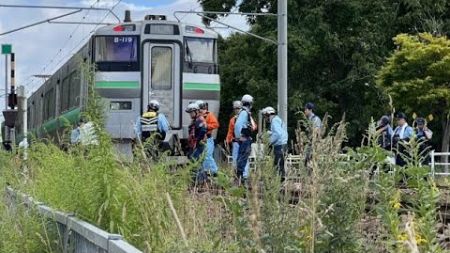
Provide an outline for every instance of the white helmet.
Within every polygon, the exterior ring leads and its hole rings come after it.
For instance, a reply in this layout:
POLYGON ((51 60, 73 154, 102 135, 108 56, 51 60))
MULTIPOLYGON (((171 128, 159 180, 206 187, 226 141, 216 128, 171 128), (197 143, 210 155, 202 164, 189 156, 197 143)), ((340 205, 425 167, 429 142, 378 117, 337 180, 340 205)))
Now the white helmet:
POLYGON ((197 103, 192 103, 188 104, 188 105, 185 111, 188 113, 196 111, 200 110, 199 109, 199 107, 197 103))
POLYGON ((160 106, 159 102, 156 100, 151 100, 148 105, 148 109, 151 109, 156 111, 159 110, 160 106))
POLYGON ((199 109, 206 109, 207 107, 207 103, 204 103, 206 102, 202 100, 198 100, 195 102, 199 107, 199 109))
POLYGON ((243 96, 241 100, 243 104, 244 103, 253 103, 253 97, 250 95, 247 94, 243 96))
POLYGON ((242 102, 238 100, 234 101, 233 102, 233 109, 241 109, 242 107, 242 102))
POLYGON ((269 106, 267 107, 262 110, 262 114, 265 115, 276 114, 276 112, 274 108, 269 106))

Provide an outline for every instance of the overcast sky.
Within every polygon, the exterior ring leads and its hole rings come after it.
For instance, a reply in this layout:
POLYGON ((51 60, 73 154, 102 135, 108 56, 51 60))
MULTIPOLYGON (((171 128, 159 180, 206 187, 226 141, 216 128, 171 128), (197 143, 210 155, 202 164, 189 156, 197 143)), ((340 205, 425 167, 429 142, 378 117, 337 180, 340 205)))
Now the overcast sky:
MULTIPOLYGON (((28 91, 33 91, 42 84, 42 79, 31 77, 37 74, 52 74, 72 55, 81 47, 94 29, 96 25, 83 25, 51 24, 46 23, 29 28, 9 34, 0 36, 0 44, 12 44, 13 50, 16 56, 16 85, 24 85, 28 91)), ((175 20, 172 13, 177 10, 202 10, 197 0, 122 0, 113 10, 123 21, 124 10, 129 9, 133 20, 140 20, 147 14, 165 14, 169 20, 175 20)), ((0 33, 6 32, 16 28, 70 12, 70 10, 17 8, 0 8, 0 33)), ((78 6, 88 6, 112 8, 119 0, 1 0, 0 4, 31 5, 78 6)), ((109 22, 118 22, 110 15, 106 16, 107 12, 99 11, 85 11, 60 19, 60 21, 109 22)), ((5 76, 4 55, 0 56, 0 109, 4 110, 4 100, 3 100, 5 76)), ((248 29, 243 17, 231 16, 222 20, 232 25, 248 29)), ((201 25, 201 18, 195 15, 181 15, 183 22, 201 25)), ((216 30, 224 35, 230 34, 229 30, 220 29, 216 30)))

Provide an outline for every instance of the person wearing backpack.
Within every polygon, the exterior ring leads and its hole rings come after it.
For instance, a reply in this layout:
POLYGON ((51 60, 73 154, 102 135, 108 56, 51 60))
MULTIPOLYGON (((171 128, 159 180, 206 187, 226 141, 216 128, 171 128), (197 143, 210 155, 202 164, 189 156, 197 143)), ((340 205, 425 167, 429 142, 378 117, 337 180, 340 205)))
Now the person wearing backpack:
POLYGON ((239 148, 237 160, 236 173, 237 178, 241 183, 245 183, 245 179, 243 175, 246 166, 248 162, 248 159, 251 153, 251 147, 252 141, 251 134, 256 130, 256 126, 252 122, 251 113, 251 109, 253 102, 253 97, 247 94, 242 97, 241 101, 243 106, 238 115, 236 121, 235 125, 234 132, 235 137, 239 144, 239 148))
POLYGON ((277 171, 281 178, 282 183, 285 179, 285 171, 284 164, 285 154, 287 153, 287 149, 288 135, 286 123, 277 115, 275 109, 269 106, 263 109, 262 113, 266 121, 266 122, 270 124, 270 130, 268 132, 270 139, 270 146, 272 147, 274 155, 274 165, 277 171))
POLYGON ((218 129, 220 125, 216 117, 212 112, 208 111, 208 104, 201 100, 195 101, 199 107, 200 114, 204 117, 207 127, 207 131, 206 154, 205 159, 203 162, 203 167, 209 174, 216 175, 218 171, 218 167, 216 162, 214 159, 214 153, 215 145, 214 138, 212 135, 213 130, 218 129))
MULTIPOLYGON (((229 123, 228 130, 226 138, 226 144, 227 144, 229 148, 231 145, 232 153, 233 166, 236 171, 237 165, 237 161, 239 150, 239 141, 235 138, 234 131, 235 125, 237 118, 237 116, 242 108, 242 102, 238 100, 237 100, 233 102, 233 116, 230 118, 229 123)), ((243 174, 244 179, 248 178, 249 172, 249 165, 248 161, 247 161, 243 174)))

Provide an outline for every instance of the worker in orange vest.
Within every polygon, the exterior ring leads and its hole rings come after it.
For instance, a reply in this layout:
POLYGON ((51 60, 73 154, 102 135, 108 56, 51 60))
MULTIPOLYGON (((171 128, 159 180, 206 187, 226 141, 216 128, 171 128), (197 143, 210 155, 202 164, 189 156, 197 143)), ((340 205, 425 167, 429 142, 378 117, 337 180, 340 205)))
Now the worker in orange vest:
MULTIPOLYGON (((234 133, 234 129, 237 117, 242 108, 242 102, 238 100, 233 102, 233 111, 234 115, 230 118, 227 135, 226 138, 226 142, 232 149, 232 156, 233 166, 236 170, 237 163, 237 159, 239 151, 239 140, 236 139, 234 133)), ((249 164, 247 161, 243 174, 244 179, 248 178, 249 170, 249 164)))
POLYGON ((218 171, 218 167, 213 157, 215 145, 213 136, 212 135, 212 131, 219 128, 219 123, 217 119, 213 113, 208 111, 208 104, 201 100, 199 100, 196 102, 200 109, 200 112, 203 116, 206 122, 207 126, 207 150, 204 162, 203 163, 203 170, 208 171, 211 175, 215 175, 218 171))

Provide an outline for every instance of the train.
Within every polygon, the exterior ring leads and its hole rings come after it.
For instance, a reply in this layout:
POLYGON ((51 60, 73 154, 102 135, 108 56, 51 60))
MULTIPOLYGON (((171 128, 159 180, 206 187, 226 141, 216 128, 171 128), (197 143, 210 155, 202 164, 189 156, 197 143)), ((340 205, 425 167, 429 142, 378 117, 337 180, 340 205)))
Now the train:
POLYGON ((184 110, 189 103, 200 99, 206 102, 210 111, 217 115, 219 114, 221 84, 219 75, 218 52, 218 34, 214 31, 202 26, 167 20, 166 16, 158 15, 148 15, 142 20, 133 22, 127 12, 124 21, 117 24, 102 26, 95 31, 84 46, 47 79, 28 99, 27 110, 28 123, 27 130, 38 138, 55 138, 60 135, 67 124, 75 125, 80 118, 80 114, 86 109, 88 94, 88 83, 81 70, 80 61, 95 64, 95 90, 105 103, 105 127, 119 151, 131 155, 136 136, 133 126, 136 120, 146 109, 149 101, 155 99, 161 103, 160 112, 165 114, 172 128, 163 141, 171 148, 188 138, 188 126, 191 120, 184 110))

